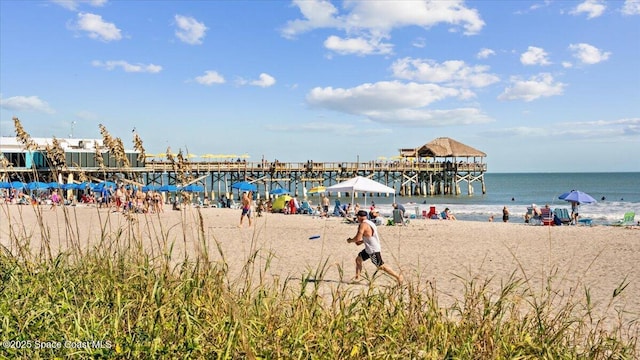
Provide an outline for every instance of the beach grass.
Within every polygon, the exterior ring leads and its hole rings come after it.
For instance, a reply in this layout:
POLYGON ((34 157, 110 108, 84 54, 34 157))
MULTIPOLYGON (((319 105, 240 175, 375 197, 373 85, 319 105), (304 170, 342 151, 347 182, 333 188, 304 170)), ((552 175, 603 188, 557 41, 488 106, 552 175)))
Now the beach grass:
MULTIPOLYGON (((515 268, 510 279, 497 284, 495 279, 459 276, 458 280, 464 288, 463 295, 445 305, 440 303, 437 284, 417 278, 402 285, 352 285, 345 281, 332 286, 329 294, 321 280, 329 265, 329 259, 323 258, 295 278, 280 279, 267 276, 273 254, 258 245, 256 232, 240 276, 232 276, 220 243, 230 239, 219 239, 209 233, 199 209, 183 210, 184 223, 195 218, 198 247, 195 256, 176 252, 175 241, 185 241, 191 230, 185 225, 177 232, 154 224, 147 216, 128 214, 125 226, 113 227, 101 211, 100 244, 86 249, 83 245, 89 240, 78 238, 76 208, 68 207, 59 208, 65 227, 52 229, 44 222, 38 206, 30 207, 26 211, 36 211, 38 232, 42 239, 35 248, 34 234, 19 222, 9 227, 11 245, 0 248, 0 333, 3 341, 0 358, 113 358, 132 359, 165 358, 275 359, 279 358, 322 359, 370 358, 375 359, 637 359, 637 334, 615 319, 613 328, 602 326, 613 319, 597 318, 592 311, 589 288, 577 288, 571 294, 561 294, 554 290, 555 274, 551 272, 542 290, 533 287, 522 270, 515 268), (51 244, 51 232, 64 233, 68 244, 51 244), (144 247, 145 240, 158 245, 155 252, 144 247), (209 248, 218 249, 214 260, 209 248)), ((628 284, 628 279, 622 279, 610 298, 611 307, 628 284)), ((19 207, 2 205, 5 219, 19 207)))
MULTIPOLYGON (((15 206, 0 204, 0 220, 7 221, 0 250, 0 358, 109 358, 132 359, 164 358, 223 359, 348 359, 352 358, 395 359, 638 359, 638 320, 623 320, 624 306, 617 303, 631 281, 620 279, 603 311, 595 311, 590 289, 577 283, 567 294, 557 283, 565 281, 552 268, 540 288, 520 264, 507 280, 475 275, 457 275, 462 291, 459 295, 447 294, 446 303, 436 283, 416 274, 401 286, 376 283, 376 274, 368 276, 369 283, 355 285, 343 280, 343 269, 338 265, 339 281, 323 280, 334 265, 331 259, 323 255, 324 243, 316 264, 311 263, 296 276, 281 279, 269 270, 278 255, 259 241, 268 236, 269 228, 255 226, 247 248, 239 274, 230 270, 237 267, 238 258, 227 261, 223 248, 238 238, 218 238, 210 229, 199 209, 183 208, 179 225, 167 225, 160 214, 118 214, 118 222, 106 211, 95 208, 100 233, 83 236, 86 225, 75 207, 61 207, 54 213, 58 224, 52 227, 45 219, 42 206, 15 206), (22 216, 34 211, 35 226, 22 216), (604 318, 610 308, 619 318, 604 318)), ((127 163, 120 138, 114 138, 100 125, 106 149, 126 171, 127 163)), ((166 155, 183 184, 191 181, 181 150, 174 158, 169 148, 166 155)), ((45 152, 56 179, 64 152, 55 141, 45 152)), ((16 137, 29 149, 35 145, 15 117, 16 137)), ((136 137, 135 147, 144 158, 143 142, 136 137)), ((102 152, 96 147, 96 160, 102 168, 102 152)))

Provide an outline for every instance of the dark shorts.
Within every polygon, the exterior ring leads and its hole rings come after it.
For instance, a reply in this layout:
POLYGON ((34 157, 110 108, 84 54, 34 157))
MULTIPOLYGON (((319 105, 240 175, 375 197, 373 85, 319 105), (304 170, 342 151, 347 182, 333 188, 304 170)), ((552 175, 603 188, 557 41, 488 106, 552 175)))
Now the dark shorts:
POLYGON ((323 210, 324 212, 328 212, 329 208, 329 206, 323 206, 323 210))
POLYGON ((242 213, 243 217, 245 215, 249 215, 250 213, 250 208, 244 208, 242 209, 242 213))
POLYGON ((364 261, 371 259, 371 262, 377 267, 383 266, 384 262, 380 252, 376 252, 370 255, 363 249, 359 254, 359 257, 364 261))

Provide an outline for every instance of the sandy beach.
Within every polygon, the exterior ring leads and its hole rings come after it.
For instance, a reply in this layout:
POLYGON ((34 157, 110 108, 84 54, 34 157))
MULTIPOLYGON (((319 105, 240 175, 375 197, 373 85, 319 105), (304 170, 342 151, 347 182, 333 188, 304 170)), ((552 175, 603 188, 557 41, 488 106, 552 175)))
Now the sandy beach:
MULTIPOLYGON (((413 220, 406 226, 380 226, 383 259, 396 270, 401 269, 406 282, 428 284, 436 287, 441 303, 445 305, 462 295, 464 287, 463 281, 492 279, 491 287, 497 289, 512 276, 526 280, 534 292, 543 290, 549 280, 559 297, 583 300, 587 287, 598 312, 614 320, 620 311, 625 320, 639 319, 640 315, 640 233, 639 227, 587 226, 568 226, 554 227, 492 222, 413 220), (612 302, 613 293, 622 283, 629 284, 612 302)), ((324 219, 307 215, 264 214, 253 219, 253 226, 239 228, 240 209, 190 208, 158 214, 135 214, 134 226, 125 215, 87 206, 67 207, 67 212, 40 207, 41 216, 30 206, 0 205, 0 243, 14 254, 18 251, 10 233, 19 234, 21 241, 29 237, 32 252, 39 252, 43 237, 37 219, 42 217, 44 228, 50 232, 50 245, 53 252, 69 249, 75 241, 84 249, 105 245, 122 229, 125 239, 129 233, 141 241, 146 251, 156 256, 162 253, 162 248, 172 244, 172 261, 179 263, 186 256, 192 259, 206 247, 210 261, 227 261, 231 281, 240 276, 243 267, 255 253, 256 273, 262 272, 266 280, 277 278, 281 283, 287 279, 313 278, 328 292, 336 286, 364 286, 345 284, 354 276, 354 258, 362 247, 346 243, 346 238, 355 235, 357 226, 335 217, 324 219), (316 273, 321 269, 322 279, 315 279, 316 273), (205 239, 199 237, 200 222, 205 239), (102 234, 106 235, 107 240, 101 244, 102 234), (319 239, 309 240, 313 235, 319 235, 319 239)), ((374 286, 395 286, 393 278, 378 273, 372 280, 374 286)), ((371 279, 376 267, 366 261, 363 273, 371 279)))

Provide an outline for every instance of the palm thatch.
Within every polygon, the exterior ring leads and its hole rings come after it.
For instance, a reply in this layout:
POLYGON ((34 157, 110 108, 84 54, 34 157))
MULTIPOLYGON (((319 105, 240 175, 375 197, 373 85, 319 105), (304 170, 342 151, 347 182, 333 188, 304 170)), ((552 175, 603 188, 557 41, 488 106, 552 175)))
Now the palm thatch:
POLYGON ((486 153, 447 137, 441 137, 435 139, 428 143, 420 147, 416 148, 414 154, 419 157, 486 157, 486 153))

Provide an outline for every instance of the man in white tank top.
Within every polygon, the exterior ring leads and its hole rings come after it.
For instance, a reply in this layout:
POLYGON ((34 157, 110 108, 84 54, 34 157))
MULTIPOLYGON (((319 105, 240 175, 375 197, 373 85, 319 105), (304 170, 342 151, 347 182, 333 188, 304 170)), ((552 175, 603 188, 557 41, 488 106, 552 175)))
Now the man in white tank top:
POLYGON ((397 273, 382 260, 381 253, 381 246, 377 228, 375 224, 369 220, 367 220, 367 213, 365 210, 361 210, 356 214, 359 224, 358 231, 355 237, 346 239, 348 243, 354 243, 358 245, 364 244, 364 249, 360 252, 356 258, 356 274, 353 280, 355 281, 359 281, 363 262, 370 259, 377 268, 384 271, 396 279, 400 285, 403 281, 403 276, 397 273))

